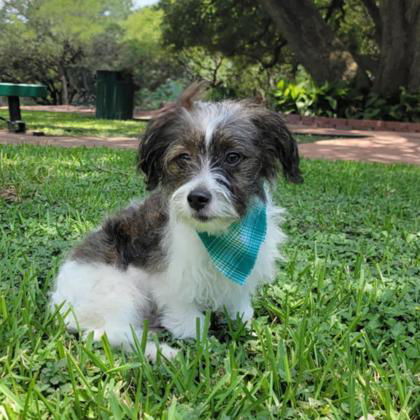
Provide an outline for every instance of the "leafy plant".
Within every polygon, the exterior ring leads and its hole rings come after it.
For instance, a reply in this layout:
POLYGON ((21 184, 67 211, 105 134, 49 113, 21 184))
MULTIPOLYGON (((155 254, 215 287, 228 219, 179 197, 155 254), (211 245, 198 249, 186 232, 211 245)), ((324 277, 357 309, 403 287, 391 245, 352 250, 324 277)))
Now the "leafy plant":
POLYGON ((349 103, 346 109, 344 116, 349 118, 390 120, 401 121, 420 121, 420 92, 417 94, 409 93, 406 89, 401 88, 398 97, 393 97, 385 98, 375 93, 371 92, 365 95, 355 93, 353 97, 349 98, 349 103))
POLYGON ((343 82, 336 84, 326 83, 318 86, 307 76, 298 75, 297 81, 293 82, 282 79, 277 83, 277 87, 273 94, 273 102, 276 108, 285 113, 295 113, 307 116, 320 116, 361 119, 373 119, 403 121, 420 121, 420 93, 413 94, 402 88, 396 97, 383 97, 373 92, 365 93, 359 91, 352 86, 343 82))

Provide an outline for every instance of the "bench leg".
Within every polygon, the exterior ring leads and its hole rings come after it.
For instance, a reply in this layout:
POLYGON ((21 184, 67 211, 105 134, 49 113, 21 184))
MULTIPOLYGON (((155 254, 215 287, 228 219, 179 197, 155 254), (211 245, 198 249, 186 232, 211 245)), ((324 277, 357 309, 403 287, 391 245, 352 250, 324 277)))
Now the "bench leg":
POLYGON ((23 133, 26 131, 26 127, 25 123, 21 120, 20 101, 18 96, 9 96, 8 98, 9 112, 10 120, 8 123, 8 128, 10 132, 19 133, 23 133))
POLYGON ((9 96, 8 99, 10 121, 20 121, 21 119, 20 104, 19 97, 17 96, 9 96))

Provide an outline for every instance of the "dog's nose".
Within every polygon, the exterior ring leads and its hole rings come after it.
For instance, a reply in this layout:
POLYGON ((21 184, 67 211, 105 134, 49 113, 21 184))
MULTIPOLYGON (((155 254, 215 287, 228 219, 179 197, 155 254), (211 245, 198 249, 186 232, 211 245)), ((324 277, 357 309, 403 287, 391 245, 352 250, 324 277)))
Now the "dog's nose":
POLYGON ((208 191, 200 189, 196 189, 192 191, 188 195, 187 199, 191 208, 197 211, 201 210, 202 209, 209 203, 211 199, 211 195, 208 191))

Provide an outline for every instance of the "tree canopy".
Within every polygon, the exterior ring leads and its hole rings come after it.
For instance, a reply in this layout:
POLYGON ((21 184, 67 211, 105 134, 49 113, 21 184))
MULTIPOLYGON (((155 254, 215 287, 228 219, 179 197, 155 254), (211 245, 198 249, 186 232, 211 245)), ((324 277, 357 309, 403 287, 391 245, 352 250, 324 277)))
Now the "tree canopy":
POLYGON ((360 88, 371 89, 383 95, 394 95, 402 87, 414 92, 420 89, 419 73, 420 63, 420 0, 299 0, 289 1, 267 0, 247 0, 239 2, 231 0, 162 0, 161 6, 164 11, 164 41, 178 50, 201 46, 210 53, 219 52, 227 56, 242 56, 266 65, 286 63, 289 58, 303 66, 317 83, 334 83, 345 80, 352 82, 360 88))
POLYGON ((279 95, 289 95, 293 108, 301 109, 298 101, 306 104, 338 102, 337 95, 349 97, 327 112, 337 115, 354 108, 356 114, 367 105, 382 106, 384 102, 392 107, 384 114, 397 119, 416 108, 416 96, 420 88, 420 0, 201 0, 161 0, 156 6, 134 9, 132 0, 5 0, 0 8, 0 80, 14 82, 41 82, 49 89, 48 101, 55 103, 80 103, 93 102, 96 70, 120 70, 132 73, 139 89, 138 102, 143 106, 156 107, 175 96, 190 81, 199 78, 207 79, 213 87, 213 97, 256 96, 275 103, 279 95), (395 108, 403 96, 408 102, 406 107, 395 108), (284 84, 285 80, 297 87, 284 84))
POLYGON ((85 60, 95 44, 96 40, 106 32, 115 34, 115 28, 119 21, 128 15, 132 1, 101 0, 95 0, 87 2, 79 0, 9 0, 3 6, 1 15, 2 23, 0 33, 0 74, 2 79, 14 82, 40 82, 46 85, 48 89, 53 102, 69 103, 76 94, 83 95, 83 91, 88 91, 89 76, 79 70, 85 65, 85 60))
POLYGON ((131 0, 94 0, 87 2, 83 0, 7 0, 0 11, 0 79, 4 81, 25 83, 38 82, 45 84, 49 92, 48 100, 54 103, 91 102, 94 94, 94 79, 96 70, 121 70, 133 73, 138 87, 153 89, 171 76, 177 76, 177 66, 173 64, 174 59, 166 54, 162 46, 160 29, 162 12, 154 8, 144 8, 134 11, 131 0))

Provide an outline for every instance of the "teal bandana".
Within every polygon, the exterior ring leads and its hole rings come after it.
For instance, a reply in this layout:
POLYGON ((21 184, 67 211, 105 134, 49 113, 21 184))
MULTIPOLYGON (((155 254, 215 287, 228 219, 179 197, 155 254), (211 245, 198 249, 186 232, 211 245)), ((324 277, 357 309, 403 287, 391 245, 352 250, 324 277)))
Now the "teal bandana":
POLYGON ((209 254, 211 259, 218 270, 229 279, 237 284, 244 285, 254 266, 258 255, 259 250, 265 238, 267 226, 266 205, 259 199, 249 210, 245 216, 238 222, 232 224, 227 231, 219 235, 212 235, 205 232, 197 232, 209 254))

